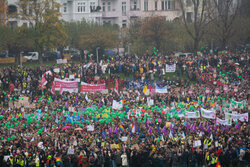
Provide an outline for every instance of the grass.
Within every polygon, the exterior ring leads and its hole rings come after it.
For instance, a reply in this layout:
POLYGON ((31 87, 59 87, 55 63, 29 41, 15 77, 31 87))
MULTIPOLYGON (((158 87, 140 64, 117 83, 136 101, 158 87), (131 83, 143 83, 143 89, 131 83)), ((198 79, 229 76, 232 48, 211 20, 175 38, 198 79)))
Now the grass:
MULTIPOLYGON (((23 67, 32 68, 36 68, 42 65, 43 66, 51 67, 57 65, 57 63, 55 62, 46 62, 41 64, 38 62, 25 62, 24 64, 23 62, 23 67)), ((120 73, 119 75, 121 79, 125 79, 130 78, 128 79, 133 79, 134 75, 131 73, 127 75, 124 73, 120 73)), ((173 80, 175 76, 176 78, 177 76, 177 72, 172 72, 174 73, 166 73, 165 78, 166 80, 169 77, 170 80, 173 80)), ((17 66, 14 64, 0 64, 0 68, 4 68, 15 67, 17 66)), ((154 76, 155 80, 158 80, 159 76, 158 74, 154 76)), ((179 77, 182 79, 185 79, 186 77, 187 76, 183 75, 179 77)), ((109 77, 109 74, 107 73, 103 75, 109 77)), ((79 61, 73 61, 73 63, 79 63, 79 61)), ((193 84, 197 82, 191 82, 193 84)))

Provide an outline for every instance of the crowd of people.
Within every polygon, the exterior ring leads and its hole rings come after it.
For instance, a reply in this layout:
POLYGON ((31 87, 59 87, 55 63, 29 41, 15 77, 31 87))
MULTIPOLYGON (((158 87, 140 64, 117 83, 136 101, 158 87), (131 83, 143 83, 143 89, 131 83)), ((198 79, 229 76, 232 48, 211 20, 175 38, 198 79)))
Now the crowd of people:
POLYGON ((51 67, 43 66, 36 68, 18 68, 12 67, 0 69, 1 92, 0 99, 1 104, 0 127, 0 166, 46 166, 50 167, 54 166, 113 167, 125 166, 140 167, 165 167, 174 166, 193 167, 208 166, 214 167, 220 165, 224 167, 248 166, 249 158, 248 99, 249 53, 246 51, 242 53, 233 53, 228 51, 218 55, 210 54, 185 57, 159 55, 155 56, 149 55, 138 56, 134 55, 115 56, 104 59, 97 63, 86 59, 83 63, 70 63, 51 67), (53 93, 51 89, 55 78, 62 79, 67 79, 72 75, 81 81, 91 84, 106 83, 107 92, 83 93, 75 92, 71 93, 66 91, 53 93), (155 91, 156 86, 161 88, 167 86, 167 91, 160 93, 155 91), (114 90, 115 79, 119 79, 118 91, 114 90), (165 65, 174 66, 174 71, 168 72, 165 65), (43 77, 47 80, 46 84, 42 84, 43 77))

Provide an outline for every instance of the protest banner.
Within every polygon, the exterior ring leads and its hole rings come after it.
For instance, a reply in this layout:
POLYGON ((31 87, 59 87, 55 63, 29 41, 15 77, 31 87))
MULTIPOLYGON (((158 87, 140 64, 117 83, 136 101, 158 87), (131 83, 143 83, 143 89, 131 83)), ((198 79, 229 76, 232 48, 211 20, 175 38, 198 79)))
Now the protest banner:
POLYGON ((227 119, 233 119, 231 120, 235 121, 239 120, 243 122, 245 121, 248 122, 248 113, 240 114, 235 114, 225 113, 226 120, 227 119))
POLYGON ((101 84, 90 84, 83 82, 81 82, 81 93, 90 92, 94 92, 92 93, 97 92, 101 92, 105 90, 105 83, 101 84))
POLYGON ((71 93, 74 92, 78 92, 78 82, 74 81, 67 81, 56 78, 54 80, 55 86, 55 90, 62 91, 66 91, 71 93))
POLYGON ((162 88, 158 87, 156 83, 155 85, 155 93, 164 94, 164 93, 168 93, 167 86, 165 86, 162 88))
POLYGON ((232 119, 224 119, 226 120, 219 119, 217 116, 216 120, 216 124, 222 125, 227 126, 225 125, 231 126, 232 124, 232 119))
POLYGON ((67 59, 57 59, 57 64, 66 64, 67 63, 67 59))
POLYGON ((208 110, 201 108, 201 116, 205 118, 211 119, 215 119, 216 117, 216 111, 214 110, 208 110))
POLYGON ((200 118, 200 113, 198 111, 194 112, 185 111, 185 118, 200 118))

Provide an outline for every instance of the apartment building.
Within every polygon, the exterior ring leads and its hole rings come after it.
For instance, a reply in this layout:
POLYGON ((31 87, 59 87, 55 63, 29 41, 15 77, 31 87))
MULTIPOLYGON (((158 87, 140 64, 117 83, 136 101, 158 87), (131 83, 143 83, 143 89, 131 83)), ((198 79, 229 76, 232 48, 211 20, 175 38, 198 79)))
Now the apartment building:
MULTIPOLYGON (((121 27, 127 27, 130 23, 139 18, 144 18, 156 16, 162 16, 166 18, 166 20, 173 20, 181 16, 181 11, 178 4, 178 0, 55 0, 61 4, 60 10, 62 14, 61 18, 67 22, 80 21, 84 19, 91 22, 96 22, 100 24, 117 24, 121 27)), ((23 20, 18 20, 18 18, 12 17, 8 17, 9 25, 13 27, 18 26, 25 25, 29 26, 33 23, 23 20)), ((8 13, 12 13, 18 10, 17 7, 18 0, 8 0, 8 13)), ((189 9, 187 13, 191 18, 192 14, 191 9, 193 5, 186 4, 189 9)), ((189 0, 185 1, 188 2, 189 0)))
POLYGON ((101 23, 104 24, 109 23, 113 24, 117 24, 121 27, 125 27, 138 18, 141 18, 157 16, 162 16, 166 18, 166 20, 172 20, 182 15, 181 14, 180 10, 178 10, 178 5, 177 0, 101 0, 101 10, 102 14, 101 23))

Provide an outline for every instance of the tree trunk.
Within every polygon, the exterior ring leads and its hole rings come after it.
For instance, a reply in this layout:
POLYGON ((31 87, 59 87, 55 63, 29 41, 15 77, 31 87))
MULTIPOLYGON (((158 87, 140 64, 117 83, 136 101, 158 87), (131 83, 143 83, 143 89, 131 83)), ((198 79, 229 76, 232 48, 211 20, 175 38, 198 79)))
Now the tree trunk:
POLYGON ((199 43, 199 41, 196 37, 194 40, 194 50, 195 56, 197 53, 199 43))

